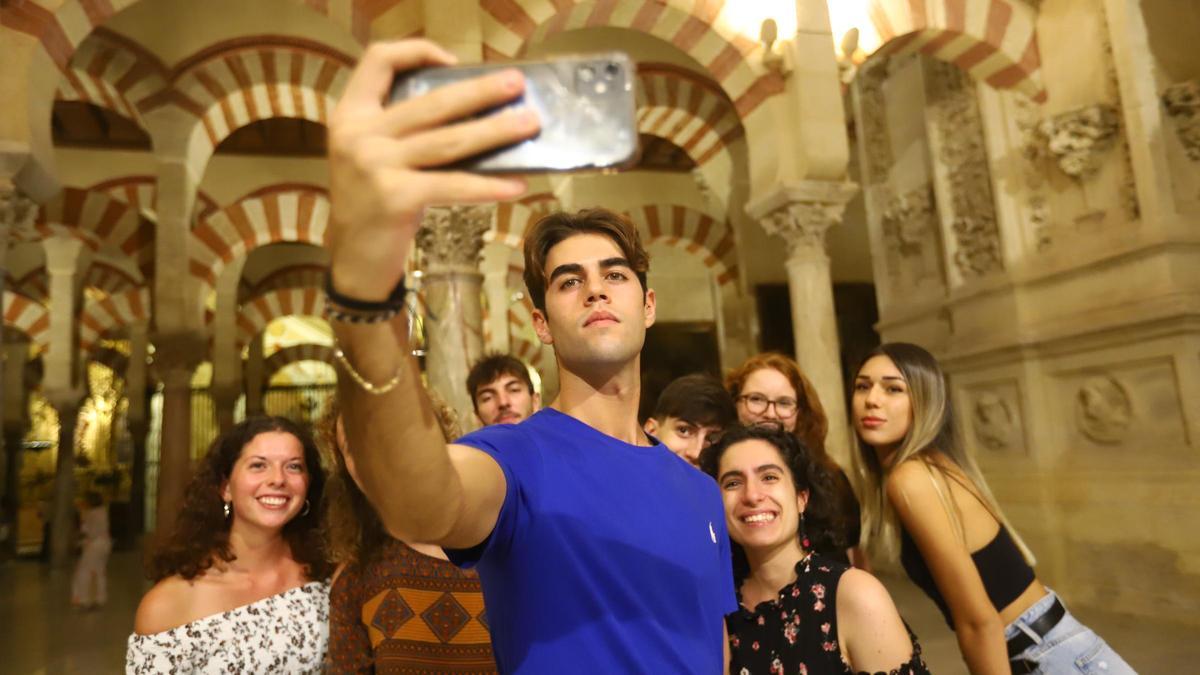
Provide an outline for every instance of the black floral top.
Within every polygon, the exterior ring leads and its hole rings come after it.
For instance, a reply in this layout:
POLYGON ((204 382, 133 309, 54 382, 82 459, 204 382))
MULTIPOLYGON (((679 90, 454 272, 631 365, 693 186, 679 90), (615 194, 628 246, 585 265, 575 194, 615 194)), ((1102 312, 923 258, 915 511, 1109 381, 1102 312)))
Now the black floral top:
MULTIPOLYGON (((839 580, 850 566, 818 555, 810 555, 796 565, 797 580, 781 589, 777 599, 762 602, 752 612, 744 607, 726 617, 731 651, 730 673, 734 675, 789 675, 854 674, 848 664, 841 658, 835 604, 839 580)), ((913 648, 911 659, 889 671, 893 675, 921 675, 929 672, 921 656, 921 650, 916 636, 909 632, 913 648)))

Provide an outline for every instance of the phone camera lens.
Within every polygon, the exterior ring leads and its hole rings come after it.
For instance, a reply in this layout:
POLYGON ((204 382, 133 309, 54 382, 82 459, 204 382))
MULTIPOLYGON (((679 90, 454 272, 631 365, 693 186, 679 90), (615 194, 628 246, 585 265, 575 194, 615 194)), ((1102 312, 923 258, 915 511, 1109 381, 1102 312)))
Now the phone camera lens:
POLYGON ((581 81, 585 82, 589 82, 593 81, 595 77, 595 73, 590 66, 585 66, 580 69, 578 75, 581 81))
POLYGON ((616 78, 621 72, 620 66, 615 63, 608 63, 605 67, 604 72, 606 79, 612 80, 616 78))

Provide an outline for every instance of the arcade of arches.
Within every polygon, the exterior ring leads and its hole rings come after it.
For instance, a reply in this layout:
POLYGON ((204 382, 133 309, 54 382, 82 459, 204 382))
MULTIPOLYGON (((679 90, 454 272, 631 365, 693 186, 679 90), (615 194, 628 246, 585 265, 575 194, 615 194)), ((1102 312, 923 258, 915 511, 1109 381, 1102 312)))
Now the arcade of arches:
POLYGON ((660 317, 645 351, 647 391, 688 370, 719 372, 765 347, 792 352, 815 381, 831 418, 831 452, 846 461, 844 367, 881 339, 919 342, 935 352, 949 371, 962 431, 1012 520, 1039 556, 1039 575, 1073 601, 1194 623, 1200 615, 1200 56, 1200 5, 1172 0, 806 0, 698 2, 683 0, 17 0, 0 6, 0 259, 3 269, 3 512, 10 548, 39 549, 45 521, 54 558, 69 555, 73 496, 93 486, 111 495, 120 533, 151 530, 176 508, 192 460, 220 429, 249 413, 268 411, 312 421, 332 386, 331 334, 321 315, 327 213, 324 125, 357 57, 371 40, 420 35, 440 41, 466 61, 496 62, 618 47, 637 60, 637 120, 645 151, 637 168, 620 174, 533 176, 529 196, 515 203, 430 210, 413 266, 415 323, 430 384, 471 420, 463 383, 468 362, 486 350, 513 351, 536 369, 547 397, 556 389, 553 353, 535 338, 521 281, 523 232, 545 211, 602 205, 628 214, 649 246, 660 317), (850 5, 861 5, 859 41, 841 26, 850 5), (780 39, 762 40, 760 26, 774 18, 780 39))

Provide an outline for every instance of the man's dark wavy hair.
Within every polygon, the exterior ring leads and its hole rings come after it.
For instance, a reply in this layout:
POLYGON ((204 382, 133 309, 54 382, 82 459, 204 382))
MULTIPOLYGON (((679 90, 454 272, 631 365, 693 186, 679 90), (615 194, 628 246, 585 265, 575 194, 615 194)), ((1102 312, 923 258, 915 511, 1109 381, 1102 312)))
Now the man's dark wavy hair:
POLYGON ((244 447, 260 434, 268 432, 283 432, 295 436, 302 444, 309 481, 306 497, 311 506, 284 526, 283 535, 290 547, 293 558, 303 566, 308 579, 326 579, 332 568, 326 559, 320 525, 321 505, 326 478, 318 448, 309 432, 287 418, 257 416, 237 424, 214 440, 195 472, 186 490, 183 504, 169 537, 152 555, 148 567, 148 575, 154 582, 177 574, 186 580, 192 580, 216 564, 231 562, 236 558, 229 547, 229 535, 232 519, 224 517, 221 491, 244 447))
MULTIPOLYGON (((720 461, 726 451, 734 445, 749 440, 762 440, 775 447, 789 472, 797 492, 808 490, 809 495, 802 526, 810 540, 812 550, 826 554, 843 551, 848 547, 843 534, 844 528, 837 526, 833 479, 827 470, 815 460, 813 453, 794 435, 783 431, 772 425, 730 427, 719 441, 703 451, 700 456, 700 469, 719 481, 720 461)), ((750 572, 747 558, 741 546, 731 541, 735 579, 744 579, 750 572)))

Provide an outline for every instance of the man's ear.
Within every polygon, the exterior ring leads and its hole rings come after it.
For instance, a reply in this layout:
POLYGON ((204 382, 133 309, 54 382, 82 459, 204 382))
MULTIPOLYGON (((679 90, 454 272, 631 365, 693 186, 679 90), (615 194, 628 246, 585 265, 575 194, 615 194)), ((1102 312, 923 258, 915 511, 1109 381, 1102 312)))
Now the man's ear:
POLYGON ((645 297, 645 305, 644 309, 645 315, 645 327, 648 328, 654 324, 656 319, 656 297, 653 289, 647 289, 645 297))
POLYGON ((546 345, 553 345, 553 338, 548 325, 548 320, 544 311, 534 308, 531 314, 532 318, 533 328, 540 342, 546 345))
POLYGON ((541 408, 541 398, 539 393, 535 392, 532 395, 532 412, 538 412, 541 408))
POLYGON ((646 421, 643 426, 645 432, 651 435, 656 435, 659 427, 658 422, 654 417, 649 417, 646 421))

